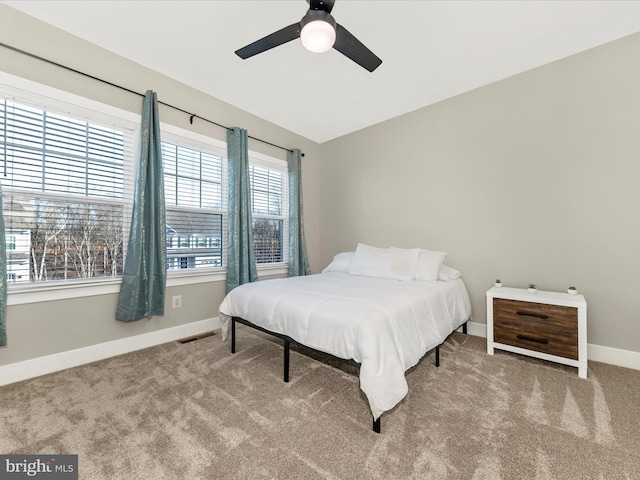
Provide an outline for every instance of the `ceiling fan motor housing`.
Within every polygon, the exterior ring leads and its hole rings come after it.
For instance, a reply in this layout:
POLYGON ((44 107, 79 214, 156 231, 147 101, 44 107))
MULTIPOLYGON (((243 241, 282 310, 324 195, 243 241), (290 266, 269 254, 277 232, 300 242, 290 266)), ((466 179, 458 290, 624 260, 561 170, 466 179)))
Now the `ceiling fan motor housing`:
POLYGON ((331 25, 334 30, 336 29, 336 22, 334 18, 330 14, 323 10, 311 10, 310 8, 300 22, 300 31, 309 23, 315 21, 323 21, 331 25))

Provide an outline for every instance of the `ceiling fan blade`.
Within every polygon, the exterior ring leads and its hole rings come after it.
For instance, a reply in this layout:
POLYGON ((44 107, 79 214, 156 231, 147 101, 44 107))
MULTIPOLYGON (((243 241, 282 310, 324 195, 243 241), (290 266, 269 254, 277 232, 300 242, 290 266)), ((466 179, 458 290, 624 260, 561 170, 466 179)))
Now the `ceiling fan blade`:
POLYGON ((273 48, 300 37, 300 23, 295 23, 262 38, 234 52, 241 58, 245 59, 273 48))
POLYGON ((336 0, 307 0, 311 10, 323 10, 330 14, 336 0))
POLYGON ((338 23, 336 26, 336 40, 333 48, 349 58, 370 72, 373 72, 383 61, 378 57, 347 30, 338 23))

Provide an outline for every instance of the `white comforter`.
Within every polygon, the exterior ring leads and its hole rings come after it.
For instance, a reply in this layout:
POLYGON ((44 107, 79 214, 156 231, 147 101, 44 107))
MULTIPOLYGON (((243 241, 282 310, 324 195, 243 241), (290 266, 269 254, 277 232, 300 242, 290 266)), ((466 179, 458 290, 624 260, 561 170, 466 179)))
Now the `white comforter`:
POLYGON ((460 278, 446 282, 401 281, 380 279, 334 272, 313 275, 263 281, 241 285, 230 292, 219 307, 223 342, 227 336, 231 316, 239 317, 270 331, 286 335, 303 345, 346 359, 352 359, 360 363, 360 386, 368 399, 374 419, 395 406, 409 392, 404 373, 418 362, 425 353, 442 343, 451 332, 470 318, 471 308, 467 289, 460 278))

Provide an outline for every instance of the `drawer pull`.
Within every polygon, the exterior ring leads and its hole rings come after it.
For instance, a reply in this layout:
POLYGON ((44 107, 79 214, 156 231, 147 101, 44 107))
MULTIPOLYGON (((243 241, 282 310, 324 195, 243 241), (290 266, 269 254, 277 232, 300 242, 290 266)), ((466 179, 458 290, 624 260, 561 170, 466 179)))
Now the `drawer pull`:
POLYGON ((548 344, 548 340, 543 338, 539 338, 526 335, 519 334, 518 333, 517 338, 521 340, 530 341, 543 344, 548 344))
POLYGON ((524 316, 536 317, 537 318, 545 319, 549 318, 548 315, 542 314, 536 312, 518 311, 517 310, 517 315, 524 316))

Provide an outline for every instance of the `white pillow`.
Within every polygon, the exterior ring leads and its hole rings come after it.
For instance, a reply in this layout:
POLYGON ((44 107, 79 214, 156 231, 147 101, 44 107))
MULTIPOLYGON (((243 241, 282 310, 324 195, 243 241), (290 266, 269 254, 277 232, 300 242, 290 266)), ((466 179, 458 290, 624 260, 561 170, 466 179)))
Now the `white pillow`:
POLYGON ((440 267, 439 273, 438 280, 443 281, 449 281, 461 277, 461 272, 447 265, 443 264, 440 267))
POLYGON ((375 247, 363 244, 358 244, 356 251, 349 269, 350 274, 377 278, 401 280, 412 280, 414 276, 420 249, 382 248, 375 247))
POLYGON ((423 281, 438 281, 440 268, 446 257, 446 252, 431 251, 425 249, 421 249, 420 252, 415 273, 415 279, 423 281))
POLYGON ((335 255, 333 260, 321 273, 330 272, 334 272, 349 273, 349 268, 352 262, 353 257, 356 252, 343 252, 335 255))

